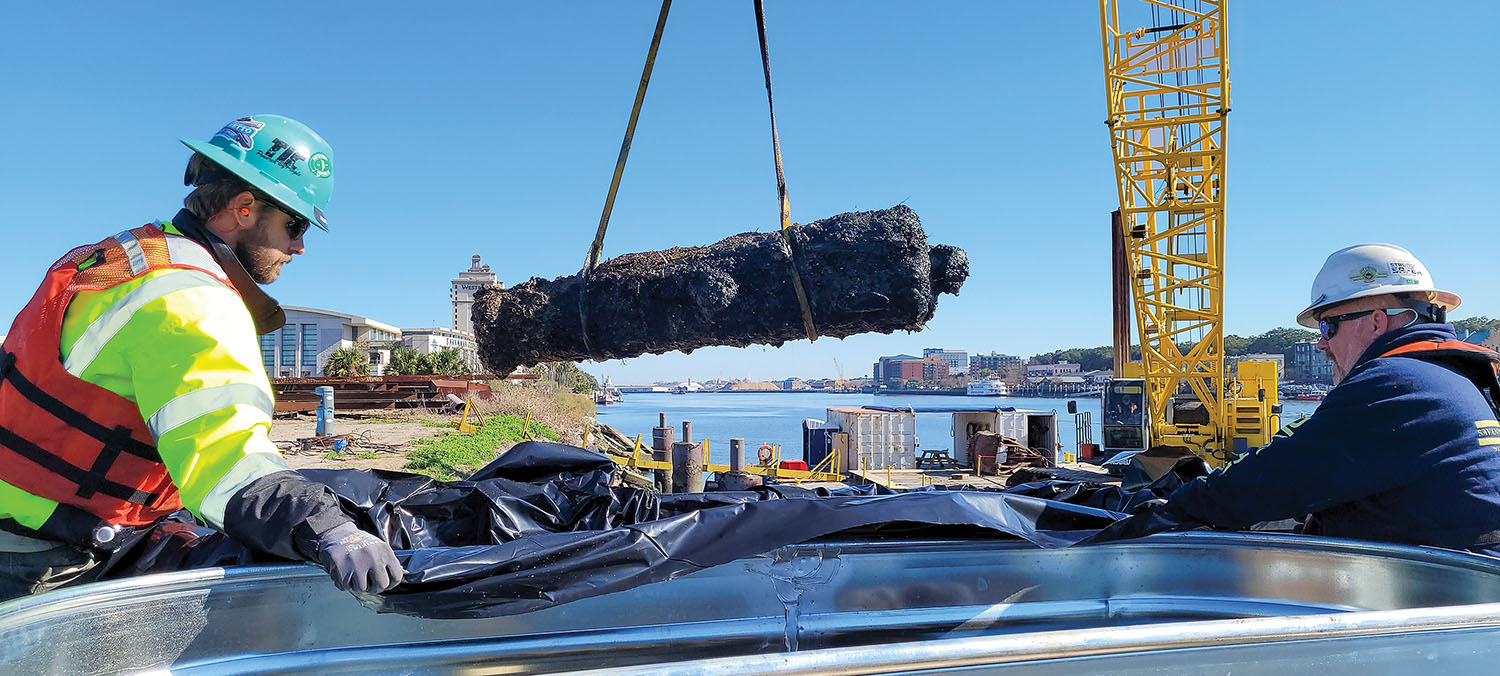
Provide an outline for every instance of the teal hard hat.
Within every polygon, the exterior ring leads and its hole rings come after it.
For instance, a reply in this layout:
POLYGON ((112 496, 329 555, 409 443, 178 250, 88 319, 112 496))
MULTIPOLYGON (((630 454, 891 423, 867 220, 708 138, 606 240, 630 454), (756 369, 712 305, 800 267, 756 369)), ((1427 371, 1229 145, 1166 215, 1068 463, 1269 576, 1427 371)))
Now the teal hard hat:
POLYGON ((263 114, 239 118, 227 124, 206 142, 182 139, 182 143, 308 219, 322 229, 327 231, 327 221, 324 213, 333 189, 332 149, 324 139, 304 124, 280 115, 263 114))

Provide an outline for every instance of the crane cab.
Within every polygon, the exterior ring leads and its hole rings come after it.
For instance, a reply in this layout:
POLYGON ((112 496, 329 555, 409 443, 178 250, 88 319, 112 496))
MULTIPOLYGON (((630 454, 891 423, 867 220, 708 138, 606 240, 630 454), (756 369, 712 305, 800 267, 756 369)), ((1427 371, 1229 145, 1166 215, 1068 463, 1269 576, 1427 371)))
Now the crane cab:
POLYGON ((1102 446, 1106 458, 1111 458, 1123 452, 1139 452, 1147 449, 1149 445, 1149 416, 1147 412, 1146 385, 1143 378, 1115 378, 1106 384, 1101 397, 1102 409, 1102 446))

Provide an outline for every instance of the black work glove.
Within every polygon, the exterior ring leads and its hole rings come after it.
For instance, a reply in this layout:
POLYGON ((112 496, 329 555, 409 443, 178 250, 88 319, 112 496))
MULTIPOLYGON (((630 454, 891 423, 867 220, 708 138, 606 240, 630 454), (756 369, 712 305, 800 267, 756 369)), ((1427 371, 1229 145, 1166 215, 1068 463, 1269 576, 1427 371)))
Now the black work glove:
POLYGON ((372 534, 360 530, 350 521, 335 527, 322 534, 317 541, 317 562, 329 573, 338 589, 367 593, 382 593, 400 584, 405 572, 390 546, 372 534))

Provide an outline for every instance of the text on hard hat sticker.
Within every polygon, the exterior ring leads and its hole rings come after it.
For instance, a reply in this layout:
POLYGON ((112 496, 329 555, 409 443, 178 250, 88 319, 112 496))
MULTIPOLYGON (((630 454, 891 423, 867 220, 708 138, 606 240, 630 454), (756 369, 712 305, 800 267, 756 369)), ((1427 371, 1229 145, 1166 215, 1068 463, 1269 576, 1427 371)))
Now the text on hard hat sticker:
POLYGON ((1420 276, 1424 273, 1415 263, 1404 261, 1393 261, 1389 263, 1389 267, 1392 274, 1414 276, 1420 276))
POLYGON ((229 123, 218 132, 215 136, 221 136, 227 139, 246 150, 253 149, 253 136, 264 127, 264 123, 246 117, 235 120, 229 123))
POLYGON ((273 140, 271 147, 257 152, 258 155, 285 169, 294 175, 301 176, 301 171, 296 164, 307 159, 306 155, 279 138, 273 140))

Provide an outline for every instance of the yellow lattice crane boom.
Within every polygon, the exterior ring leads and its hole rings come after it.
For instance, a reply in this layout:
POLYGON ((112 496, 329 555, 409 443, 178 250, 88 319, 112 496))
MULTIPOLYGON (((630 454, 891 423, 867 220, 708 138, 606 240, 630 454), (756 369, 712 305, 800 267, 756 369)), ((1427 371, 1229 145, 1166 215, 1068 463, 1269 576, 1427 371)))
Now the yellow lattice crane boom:
POLYGON ((1130 415, 1129 405, 1105 396, 1105 423, 1138 427, 1141 438, 1114 444, 1121 449, 1167 444, 1185 446, 1217 465, 1228 459, 1234 449, 1261 445, 1275 429, 1275 366, 1264 362, 1241 364, 1239 380, 1226 379, 1224 340, 1225 169, 1229 87, 1224 0, 1100 0, 1108 116, 1119 201, 1117 218, 1141 358, 1139 363, 1119 364, 1130 352, 1117 346, 1116 394, 1143 401, 1143 415, 1130 415))

